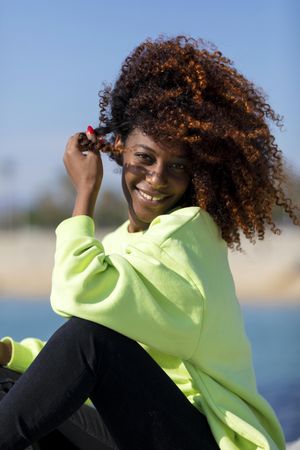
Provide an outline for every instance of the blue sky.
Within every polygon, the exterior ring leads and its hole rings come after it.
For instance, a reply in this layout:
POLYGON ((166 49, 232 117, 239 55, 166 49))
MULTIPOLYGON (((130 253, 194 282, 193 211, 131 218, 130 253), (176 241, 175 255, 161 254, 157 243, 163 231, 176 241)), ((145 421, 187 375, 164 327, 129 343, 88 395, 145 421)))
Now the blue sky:
MULTIPOLYGON (((274 127, 273 131, 289 165, 300 172, 300 161, 298 141, 300 92, 298 86, 300 78, 299 55, 299 32, 300 4, 297 0, 205 1, 200 0, 172 1, 153 0, 149 2, 136 1, 50 0, 2 0, 0 7, 0 38, 1 60, 0 83, 0 202, 4 203, 9 196, 24 203, 32 202, 42 191, 55 188, 58 174, 64 171, 62 156, 68 137, 79 130, 84 130, 88 124, 97 125, 98 113, 98 92, 104 82, 114 82, 123 61, 130 51, 147 37, 156 38, 160 32, 169 35, 186 34, 196 38, 201 37, 214 43, 224 55, 232 59, 243 74, 266 92, 270 105, 280 114, 284 116, 285 127, 283 132, 274 127)), ((119 189, 121 177, 113 172, 115 165, 105 159, 105 175, 103 189, 109 187, 119 189)))

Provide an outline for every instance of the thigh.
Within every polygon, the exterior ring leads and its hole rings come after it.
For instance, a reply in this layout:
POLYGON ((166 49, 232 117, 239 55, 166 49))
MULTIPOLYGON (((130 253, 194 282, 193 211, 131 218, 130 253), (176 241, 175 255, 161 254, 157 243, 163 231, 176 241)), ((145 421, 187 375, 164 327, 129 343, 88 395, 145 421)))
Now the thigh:
POLYGON ((205 416, 195 408, 166 373, 138 343, 110 329, 101 332, 106 334, 105 347, 101 380, 96 386, 90 397, 111 434, 119 449, 144 450, 192 450, 219 449, 213 436, 209 425, 205 416))
MULTIPOLYGON (((87 396, 91 398, 103 423, 111 435, 119 450, 181 450, 218 449, 205 416, 195 408, 162 369, 138 343, 108 328, 92 322, 73 317, 61 329, 58 335, 48 342, 51 350, 43 349, 34 368, 27 373, 40 370, 38 364, 48 361, 48 353, 55 347, 53 359, 57 356, 57 345, 62 354, 74 360, 71 369, 66 365, 61 365, 61 371, 56 376, 56 383, 52 387, 54 394, 60 386, 60 391, 57 397, 57 406, 59 397, 71 395, 64 388, 60 378, 60 373, 67 377, 68 371, 73 370, 82 359, 84 364, 87 358, 93 370, 94 382, 88 371, 89 390, 85 389, 86 379, 81 377, 82 381, 76 391, 78 407, 74 408, 72 414, 76 413, 87 396)), ((71 416, 61 412, 68 419, 64 419, 65 424, 71 416)), ((64 424, 60 421, 54 428, 64 424)), ((30 383, 29 374, 25 382, 30 383)), ((86 370, 81 366, 82 373, 86 370)), ((71 422, 67 425, 71 428, 71 422)))

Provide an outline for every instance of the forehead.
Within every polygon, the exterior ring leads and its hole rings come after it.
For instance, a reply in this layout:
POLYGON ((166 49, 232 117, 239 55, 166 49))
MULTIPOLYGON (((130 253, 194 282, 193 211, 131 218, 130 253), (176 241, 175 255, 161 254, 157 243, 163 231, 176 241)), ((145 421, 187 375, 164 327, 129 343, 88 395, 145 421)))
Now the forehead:
POLYGON ((153 152, 158 155, 166 155, 178 157, 183 158, 187 158, 186 152, 185 148, 181 145, 177 143, 163 143, 155 141, 147 134, 139 130, 136 129, 131 132, 127 138, 126 143, 126 147, 132 147, 136 148, 140 147, 153 152))

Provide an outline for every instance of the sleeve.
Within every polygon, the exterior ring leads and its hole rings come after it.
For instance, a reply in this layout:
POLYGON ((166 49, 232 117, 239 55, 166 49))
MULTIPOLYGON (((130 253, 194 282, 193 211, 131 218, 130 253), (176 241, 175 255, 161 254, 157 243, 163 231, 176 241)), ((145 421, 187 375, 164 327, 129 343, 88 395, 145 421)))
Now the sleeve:
POLYGON ((12 352, 11 359, 5 367, 20 373, 24 373, 29 366, 33 361, 37 355, 42 349, 46 342, 36 338, 26 338, 19 342, 14 340, 11 337, 7 336, 1 339, 2 342, 10 342, 12 347, 12 352))
POLYGON ((94 222, 89 216, 74 216, 60 223, 56 230, 57 239, 50 300, 53 309, 56 313, 65 317, 77 316, 104 325, 133 339, 168 354, 187 359, 193 354, 200 332, 200 323, 202 315, 202 304, 200 292, 182 270, 182 263, 174 262, 165 252, 162 247, 148 240, 140 241, 134 245, 128 245, 124 250, 124 254, 115 254, 105 255, 103 245, 94 238, 94 222))

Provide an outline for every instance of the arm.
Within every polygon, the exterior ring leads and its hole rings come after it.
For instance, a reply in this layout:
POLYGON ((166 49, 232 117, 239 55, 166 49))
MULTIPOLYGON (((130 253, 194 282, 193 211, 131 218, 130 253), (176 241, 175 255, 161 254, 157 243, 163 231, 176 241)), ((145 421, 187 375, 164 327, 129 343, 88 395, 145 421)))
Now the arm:
POLYGON ((23 373, 29 366, 46 343, 46 342, 36 338, 25 338, 19 342, 14 340, 11 337, 7 336, 2 338, 0 342, 0 365, 4 365, 8 368, 17 371, 15 372, 23 373))
POLYGON ((187 359, 193 352, 200 334, 200 325, 202 314, 202 298, 199 290, 195 287, 178 262, 187 258, 181 246, 178 247, 178 260, 171 259, 161 247, 148 239, 127 247, 122 255, 118 254, 105 255, 103 245, 94 238, 94 221, 86 216, 77 216, 65 220, 56 228, 57 241, 53 274, 52 278, 51 305, 55 312, 65 317, 76 316, 99 323, 117 331, 137 341, 155 348, 165 353, 172 354, 187 359))
MULTIPOLYGON (((79 145, 79 132, 69 139, 66 148, 64 156, 64 162, 68 173, 75 187, 77 194, 74 207, 73 216, 82 215, 93 217, 94 209, 103 176, 103 171, 101 159, 99 152, 95 149, 90 150, 85 156, 82 151, 87 143, 87 139, 85 135, 81 141, 81 145, 79 145)), ((24 339, 20 342, 15 341, 10 337, 1 338, 0 345, 0 365, 4 365, 13 370, 23 373, 28 367, 46 343, 36 338, 28 338, 24 339)))
POLYGON ((63 158, 66 170, 74 186, 77 193, 73 212, 73 216, 82 215, 93 217, 96 202, 103 178, 103 167, 101 157, 99 151, 95 148, 83 154, 84 146, 87 142, 87 138, 82 137, 79 145, 79 137, 83 135, 82 133, 77 133, 68 140, 63 158))

